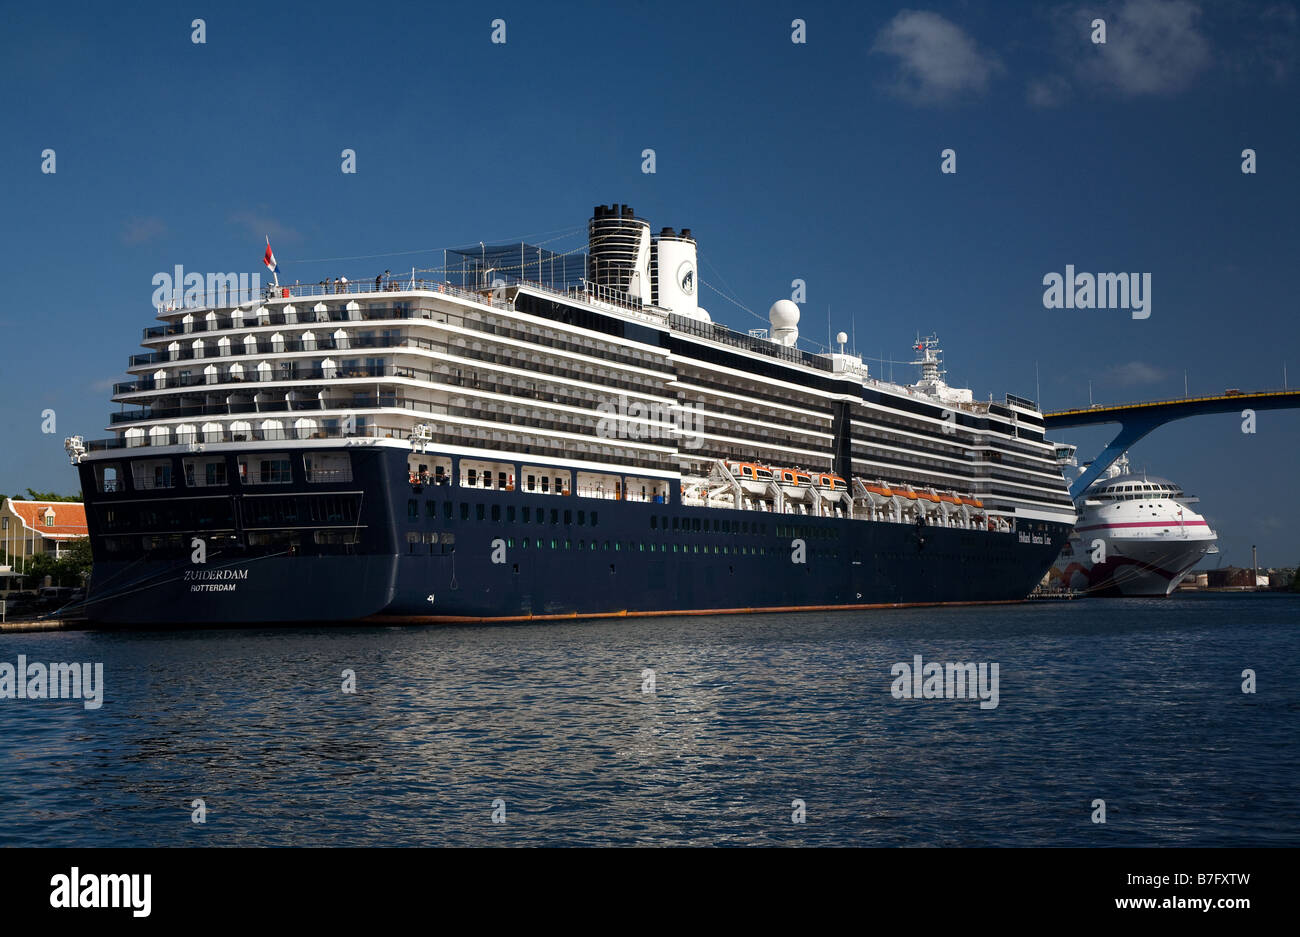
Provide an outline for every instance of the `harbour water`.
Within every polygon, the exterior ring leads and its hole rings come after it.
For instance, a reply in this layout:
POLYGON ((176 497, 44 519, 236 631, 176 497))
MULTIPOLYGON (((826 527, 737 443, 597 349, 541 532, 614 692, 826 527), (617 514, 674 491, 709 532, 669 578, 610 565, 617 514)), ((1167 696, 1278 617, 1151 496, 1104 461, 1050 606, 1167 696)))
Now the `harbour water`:
POLYGON ((1300 657, 1300 596, 1194 595, 1162 600, 1107 600, 847 613, 606 620, 509 626, 30 633, 0 635, 0 661, 103 662, 103 707, 90 710, 76 700, 0 699, 0 845, 510 845, 1125 846, 1300 845, 1300 696, 1293 663, 1300 657), (982 709, 978 699, 896 699, 891 667, 924 661, 998 663, 998 705, 982 709), (344 670, 355 672, 356 693, 343 693, 344 670), (1256 693, 1241 690, 1246 669, 1255 671, 1256 693), (1094 823, 1095 800, 1105 800, 1106 823, 1094 823), (193 823, 196 798, 203 799, 206 823, 193 823))

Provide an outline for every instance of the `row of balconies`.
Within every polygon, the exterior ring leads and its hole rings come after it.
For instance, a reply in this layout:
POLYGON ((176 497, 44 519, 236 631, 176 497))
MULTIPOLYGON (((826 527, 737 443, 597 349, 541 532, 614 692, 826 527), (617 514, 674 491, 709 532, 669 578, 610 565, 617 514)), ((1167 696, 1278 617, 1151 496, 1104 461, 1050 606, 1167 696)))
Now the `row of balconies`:
POLYGON ((664 360, 654 358, 645 353, 620 351, 610 343, 609 348, 592 348, 579 342, 452 313, 424 308, 410 309, 408 303, 364 309, 354 302, 345 310, 328 311, 320 303, 309 317, 263 308, 237 320, 234 316, 210 313, 202 320, 145 329, 145 339, 149 340, 199 332, 212 332, 230 329, 323 323, 395 320, 433 320, 491 335, 510 338, 529 344, 587 356, 669 374, 676 374, 674 368, 664 360))
POLYGON ((210 312, 200 319, 188 314, 182 321, 143 329, 144 340, 196 333, 213 332, 250 327, 404 319, 411 316, 409 303, 363 307, 352 301, 346 308, 330 310, 321 304, 309 311, 300 311, 290 305, 274 311, 266 307, 247 311, 237 310, 229 314, 210 312))
MULTIPOLYGON (((286 412, 317 412, 328 411, 349 412, 367 410, 404 410, 416 415, 449 416, 509 426, 586 436, 612 446, 639 448, 643 446, 674 447, 672 438, 646 442, 598 437, 595 433, 599 421, 594 413, 591 417, 574 416, 569 419, 550 419, 486 410, 481 407, 460 406, 436 403, 411 397, 399 397, 394 394, 382 393, 377 395, 358 395, 349 400, 307 400, 297 401, 277 400, 201 405, 125 412, 113 415, 112 423, 138 423, 162 420, 286 412)), ((671 435, 671 428, 665 428, 665 435, 671 435)), ((118 432, 133 432, 129 429, 118 432)))
MULTIPOLYGON (((239 363, 222 370, 214 364, 207 367, 204 374, 192 374, 169 377, 161 382, 149 377, 114 386, 116 395, 124 396, 174 387, 216 388, 225 385, 273 385, 284 382, 313 381, 321 382, 348 378, 359 379, 394 377, 509 396, 523 400, 565 405, 590 410, 609 401, 607 397, 591 393, 565 393, 562 385, 509 383, 475 375, 466 376, 425 370, 402 365, 361 363, 344 361, 341 365, 328 358, 323 362, 281 362, 278 370, 265 361, 246 375, 239 363)), ((672 397, 657 397, 645 394, 651 404, 672 406, 675 402, 672 397)), ((112 417, 114 422, 127 421, 120 413, 112 417)))
POLYGON ((416 347, 431 347, 436 343, 407 336, 355 336, 341 329, 331 335, 291 338, 277 334, 259 339, 250 335, 240 342, 219 343, 211 355, 207 354, 208 346, 201 341, 188 347, 177 347, 162 351, 131 356, 129 367, 142 367, 174 361, 318 351, 323 350, 352 350, 409 346, 416 347))

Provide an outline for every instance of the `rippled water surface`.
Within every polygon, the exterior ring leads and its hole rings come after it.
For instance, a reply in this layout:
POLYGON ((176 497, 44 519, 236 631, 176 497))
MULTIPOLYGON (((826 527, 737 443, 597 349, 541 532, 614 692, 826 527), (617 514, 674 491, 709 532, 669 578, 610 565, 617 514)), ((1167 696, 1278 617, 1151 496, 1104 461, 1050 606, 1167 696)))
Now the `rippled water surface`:
POLYGON ((0 845, 816 844, 820 845, 1300 845, 1300 699, 1294 666, 1300 655, 1300 597, 1213 596, 852 613, 623 620, 489 627, 324 628, 283 631, 2 634, 0 661, 103 662, 107 689, 103 707, 92 712, 71 701, 0 699, 0 845), (928 661, 999 662, 998 708, 981 711, 977 700, 896 700, 889 668, 918 654, 928 661), (192 799, 206 801, 207 823, 191 823, 192 799), (1242 670, 1257 673, 1258 693, 1242 693, 1242 670), (340 692, 345 668, 356 671, 356 695, 340 692), (1097 797, 1106 801, 1106 824, 1089 820, 1097 797), (806 803, 806 823, 791 822, 794 800, 806 803), (655 693, 641 692, 646 668, 655 670, 655 693), (492 823, 493 801, 504 801, 505 823, 492 823))

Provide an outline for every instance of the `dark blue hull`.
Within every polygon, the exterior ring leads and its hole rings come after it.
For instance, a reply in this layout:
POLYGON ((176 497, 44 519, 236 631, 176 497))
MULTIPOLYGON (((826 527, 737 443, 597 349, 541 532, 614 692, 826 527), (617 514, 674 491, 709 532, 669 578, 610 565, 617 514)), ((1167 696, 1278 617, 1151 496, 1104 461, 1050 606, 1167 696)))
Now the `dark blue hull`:
POLYGON ((1013 601, 1025 597, 1049 568, 1070 531, 1067 525, 1039 522, 1011 533, 599 499, 502 490, 408 484, 405 452, 390 448, 353 452, 355 478, 333 487, 294 482, 275 491, 280 502, 335 494, 358 498, 355 543, 316 546, 309 522, 285 528, 293 537, 268 546, 247 520, 267 504, 238 486, 207 498, 229 498, 234 530, 197 565, 189 546, 203 531, 185 528, 182 508, 172 515, 172 546, 118 557, 103 545, 102 517, 129 518, 132 504, 158 505, 187 492, 94 494, 88 506, 96 560, 87 612, 91 621, 115 625, 305 623, 363 620, 447 622, 593 616, 871 607, 884 605, 1013 601), (112 516, 98 512, 105 505, 118 507, 112 516))

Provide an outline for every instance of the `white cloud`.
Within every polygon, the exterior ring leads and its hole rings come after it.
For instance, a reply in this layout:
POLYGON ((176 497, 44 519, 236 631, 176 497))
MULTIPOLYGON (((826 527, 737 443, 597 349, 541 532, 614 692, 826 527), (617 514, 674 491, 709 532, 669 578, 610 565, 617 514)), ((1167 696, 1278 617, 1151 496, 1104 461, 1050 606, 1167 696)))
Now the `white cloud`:
POLYGON ((129 245, 136 245, 144 243, 166 234, 169 231, 164 219, 151 216, 132 218, 124 222, 120 238, 125 243, 129 245))
POLYGON ((897 60, 897 72, 893 85, 895 92, 904 98, 920 104, 944 103, 964 96, 981 94, 994 76, 1003 71, 1003 67, 996 57, 979 49, 974 40, 962 29, 942 16, 928 11, 902 10, 878 34, 871 51, 891 56, 897 60))
POLYGON ((1126 95, 1169 94, 1185 89, 1212 61, 1210 42, 1199 30, 1200 8, 1187 0, 1125 0, 1110 12, 1101 14, 1107 23, 1106 43, 1094 45, 1087 39, 1087 52, 1079 62, 1078 73, 1081 78, 1097 86, 1115 90, 1126 95))
POLYGON ((1068 82, 1057 76, 1052 76, 1044 79, 1032 79, 1027 83, 1026 98, 1031 106, 1038 108, 1048 108, 1062 105, 1068 93, 1068 82))
POLYGON ((1230 56, 1229 67, 1239 76, 1247 78, 1261 76, 1276 82, 1284 82, 1295 69, 1300 53, 1300 13, 1294 5, 1287 3, 1278 3, 1257 11, 1252 8, 1246 15, 1250 18, 1242 24, 1242 47, 1230 56))
POLYGON ((1165 370, 1138 360, 1126 363, 1114 365, 1103 372, 1103 382, 1119 386, 1133 386, 1157 383, 1166 379, 1168 374, 1165 370))
POLYGON ((301 239, 297 231, 277 221, 264 207, 258 210, 241 210, 231 215, 230 221, 242 227, 252 236, 259 240, 269 237, 274 241, 294 242, 301 239))

